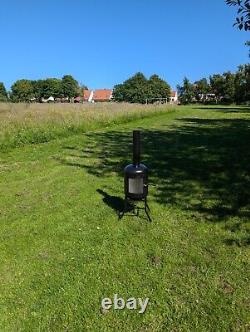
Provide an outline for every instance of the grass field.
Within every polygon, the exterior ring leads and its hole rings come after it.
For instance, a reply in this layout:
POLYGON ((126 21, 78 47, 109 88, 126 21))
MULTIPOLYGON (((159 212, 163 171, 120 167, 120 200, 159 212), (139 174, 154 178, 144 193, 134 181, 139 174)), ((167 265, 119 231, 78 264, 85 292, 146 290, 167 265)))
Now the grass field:
MULTIPOLYGON (((101 114, 101 122, 91 115, 91 120, 73 120, 75 131, 63 131, 59 109, 51 115, 55 133, 46 136, 46 143, 32 144, 32 133, 37 137, 37 126, 42 133, 50 127, 50 122, 45 115, 41 120, 36 115, 30 123, 19 111, 7 110, 0 112, 2 135, 2 151, 0 155, 0 221, 0 331, 250 331, 250 234, 250 148, 250 109, 237 107, 205 107, 193 106, 150 110, 144 118, 142 113, 149 109, 138 108, 140 115, 134 115, 133 105, 129 107, 128 115, 113 115, 101 114), (149 200, 153 222, 149 223, 142 214, 138 217, 126 216, 119 222, 117 216, 123 205, 123 167, 131 161, 131 131, 140 128, 143 133, 143 161, 151 168, 150 177, 149 200), (105 313, 101 312, 101 299, 116 294, 124 298, 134 297, 150 298, 146 313, 140 314, 135 310, 111 310, 105 313), (14 136, 23 128, 23 137, 30 137, 25 140, 11 140, 11 132, 14 136)), ((101 109, 99 114, 109 109, 101 109)))
MULTIPOLYGON (((156 107, 139 105, 135 105, 119 103, 79 104, 48 104, 0 103, 0 151, 5 151, 12 148, 22 146, 27 144, 42 143, 48 142, 59 137, 65 137, 95 129, 116 124, 119 124, 138 119, 158 113, 166 109, 166 107, 160 105, 156 107)), ((173 106, 167 106, 171 109, 173 106)))

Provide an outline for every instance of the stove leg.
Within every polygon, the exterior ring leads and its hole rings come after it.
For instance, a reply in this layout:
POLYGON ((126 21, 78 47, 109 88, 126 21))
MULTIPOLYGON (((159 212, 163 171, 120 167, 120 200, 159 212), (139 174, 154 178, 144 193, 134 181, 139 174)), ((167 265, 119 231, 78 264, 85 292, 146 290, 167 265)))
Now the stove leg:
POLYGON ((137 211, 136 216, 139 217, 139 208, 137 206, 137 211))
MULTIPOLYGON (((127 197, 125 197, 124 202, 124 207, 123 211, 119 213, 118 218, 119 220, 123 218, 124 214, 129 211, 129 201, 127 197)), ((150 213, 150 209, 147 202, 147 198, 145 198, 144 201, 144 209, 147 217, 150 222, 152 222, 152 220, 149 213, 150 213)), ((136 206, 133 201, 133 211, 134 215, 139 216, 139 207, 136 206)))
POLYGON ((152 220, 149 213, 150 211, 150 209, 147 202, 147 198, 145 198, 144 202, 145 206, 144 210, 145 208, 145 212, 149 221, 152 222, 152 220))
POLYGON ((147 216, 149 221, 152 222, 152 220, 147 210, 145 210, 147 216))
POLYGON ((149 213, 151 211, 147 202, 147 198, 145 201, 145 205, 149 213))
POLYGON ((136 207, 133 201, 133 214, 136 215, 136 207))

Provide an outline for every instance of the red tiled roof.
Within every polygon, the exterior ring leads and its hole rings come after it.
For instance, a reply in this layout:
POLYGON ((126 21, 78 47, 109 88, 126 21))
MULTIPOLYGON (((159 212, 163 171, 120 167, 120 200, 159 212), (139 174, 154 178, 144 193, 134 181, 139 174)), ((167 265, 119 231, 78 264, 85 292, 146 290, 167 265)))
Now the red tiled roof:
POLYGON ((86 101, 88 101, 89 98, 91 93, 91 90, 84 90, 83 95, 83 99, 86 101))
POLYGON ((112 89, 99 89, 94 91, 93 100, 96 101, 103 101, 107 100, 107 101, 111 99, 112 93, 112 89))
POLYGON ((171 91, 171 97, 175 97, 176 95, 176 91, 171 91))

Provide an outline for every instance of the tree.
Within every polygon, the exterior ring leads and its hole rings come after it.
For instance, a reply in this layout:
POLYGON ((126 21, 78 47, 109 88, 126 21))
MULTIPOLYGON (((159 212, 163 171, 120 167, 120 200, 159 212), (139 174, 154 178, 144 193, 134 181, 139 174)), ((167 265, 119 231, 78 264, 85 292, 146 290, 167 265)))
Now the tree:
POLYGON ((141 103, 143 104, 147 102, 154 102, 158 98, 166 98, 170 96, 170 87, 167 82, 163 80, 157 75, 153 75, 148 79, 141 73, 139 72, 127 80, 123 84, 119 84, 114 87, 113 96, 113 100, 120 102, 141 103))
POLYGON ((80 88, 78 82, 70 75, 64 75, 62 79, 62 93, 65 98, 72 98, 78 95, 79 95, 80 88))
POLYGON ((43 84, 44 80, 33 80, 32 82, 34 95, 34 99, 35 97, 37 101, 40 101, 43 96, 43 84))
POLYGON ((78 95, 81 96, 83 95, 85 90, 89 90, 87 86, 83 84, 80 84, 79 87, 78 95))
POLYGON ((40 86, 40 97, 47 98, 48 98, 51 96, 55 97, 53 98, 58 98, 62 97, 63 93, 62 82, 62 80, 55 78, 49 78, 45 80, 42 80, 40 83, 38 80, 38 90, 40 86))
POLYGON ((81 83, 79 86, 81 91, 88 90, 89 90, 88 87, 89 86, 85 86, 87 85, 81 83))
POLYGON ((226 4, 227 4, 230 6, 234 6, 238 7, 236 21, 233 25, 237 25, 240 30, 244 29, 246 31, 250 30, 250 0, 226 0, 226 4))
POLYGON ((184 104, 188 104, 192 102, 194 98, 194 88, 193 86, 187 78, 185 77, 183 81, 183 86, 179 86, 178 84, 177 89, 178 89, 180 102, 184 104))
POLYGON ((117 101, 118 102, 123 102, 127 101, 128 102, 126 94, 126 89, 124 84, 118 84, 114 86, 113 92, 112 96, 113 94, 113 100, 117 101))
POLYGON ((229 104, 234 102, 235 100, 235 75, 229 71, 224 73, 223 74, 224 81, 223 88, 223 97, 222 101, 229 104))
POLYGON ((33 84, 31 80, 21 79, 22 80, 18 80, 12 85, 11 90, 12 90, 11 97, 12 101, 17 102, 30 102, 32 98, 36 97, 35 96, 33 84))
POLYGON ((193 86, 193 90, 194 94, 196 100, 200 102, 204 101, 204 96, 205 98, 206 94, 210 92, 210 87, 208 83, 206 78, 202 78, 202 79, 195 82, 194 82, 193 86))
POLYGON ((147 92, 147 80, 143 74, 139 72, 125 82, 124 86, 125 90, 126 101, 133 103, 145 103, 148 96, 147 92))
POLYGON ((168 83, 161 79, 158 75, 154 74, 149 79, 147 83, 148 89, 148 98, 150 103, 150 101, 154 102, 155 100, 155 98, 167 98, 170 96, 171 90, 171 89, 168 83))
POLYGON ((122 84, 117 85, 114 87, 113 96, 114 100, 119 101, 121 101, 133 103, 146 103, 146 99, 148 98, 148 93, 147 80, 143 74, 139 72, 140 73, 137 73, 132 77, 127 80, 122 84))
POLYGON ((3 83, 1 81, 0 83, 0 102, 4 102, 7 101, 8 97, 7 92, 3 83))
POLYGON ((215 75, 210 76, 210 80, 211 92, 215 94, 216 99, 217 103, 219 99, 220 101, 224 96, 224 79, 222 75, 218 74, 213 74, 215 75))
MULTIPOLYGON (((250 47, 250 41, 248 41, 244 44, 248 47, 250 47)), ((249 58, 250 56, 250 48, 249 50, 249 58)))
POLYGON ((245 64, 247 65, 242 65, 238 67, 238 70, 235 75, 235 101, 238 103, 246 103, 250 101, 250 64, 245 64))
POLYGON ((224 73, 223 74, 223 75, 218 74, 211 76, 210 77, 210 83, 212 92, 215 94, 217 102, 221 101, 225 103, 231 103, 235 102, 235 74, 234 74, 229 71, 224 73))

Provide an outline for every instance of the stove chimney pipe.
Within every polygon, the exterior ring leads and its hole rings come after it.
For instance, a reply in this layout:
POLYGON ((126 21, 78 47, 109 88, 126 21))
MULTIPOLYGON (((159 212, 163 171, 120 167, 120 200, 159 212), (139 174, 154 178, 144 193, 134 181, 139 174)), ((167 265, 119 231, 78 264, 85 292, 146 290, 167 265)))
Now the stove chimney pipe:
POLYGON ((134 130, 133 133, 133 164, 134 166, 138 166, 140 163, 140 131, 138 130, 134 130))

